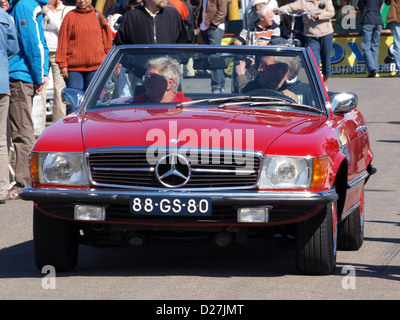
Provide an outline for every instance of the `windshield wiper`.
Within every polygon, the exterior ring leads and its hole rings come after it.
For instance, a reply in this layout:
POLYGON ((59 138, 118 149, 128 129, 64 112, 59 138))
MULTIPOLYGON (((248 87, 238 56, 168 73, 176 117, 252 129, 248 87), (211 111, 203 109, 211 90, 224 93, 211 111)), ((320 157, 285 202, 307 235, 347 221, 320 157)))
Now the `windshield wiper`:
POLYGON ((241 106, 245 104, 250 107, 263 106, 289 106, 295 108, 307 109, 314 112, 318 112, 319 114, 323 114, 324 112, 318 108, 302 104, 298 104, 289 102, 283 98, 270 97, 258 96, 234 96, 232 97, 219 98, 211 99, 205 99, 183 102, 177 105, 177 107, 183 107, 195 104, 204 102, 213 103, 226 102, 219 105, 218 108, 232 107, 237 106, 241 106), (260 102, 253 102, 258 101, 260 102))
MULTIPOLYGON (((177 105, 177 107, 183 107, 191 105, 205 102, 210 103, 231 102, 240 102, 247 101, 250 103, 253 101, 263 101, 270 102, 274 101, 287 102, 287 100, 280 98, 269 97, 259 96, 233 96, 231 97, 220 98, 208 99, 204 99, 189 101, 183 102, 177 105)), ((223 107, 226 105, 224 104, 223 104, 218 107, 223 107)))
POLYGON ((270 105, 279 106, 287 106, 295 108, 307 109, 311 111, 318 112, 319 114, 323 114, 324 112, 321 110, 315 107, 307 105, 301 104, 291 103, 287 102, 281 103, 283 102, 259 102, 255 103, 250 103, 249 105, 250 107, 261 106, 272 106, 270 105))

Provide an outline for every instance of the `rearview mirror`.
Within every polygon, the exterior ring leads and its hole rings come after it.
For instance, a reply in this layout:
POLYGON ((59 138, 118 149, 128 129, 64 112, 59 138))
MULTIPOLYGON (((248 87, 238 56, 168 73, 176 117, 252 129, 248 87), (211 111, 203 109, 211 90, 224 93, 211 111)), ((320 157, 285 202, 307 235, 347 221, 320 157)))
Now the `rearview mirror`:
POLYGON ((207 58, 203 58, 195 59, 193 63, 193 68, 196 70, 207 70, 224 69, 228 67, 228 64, 226 59, 225 58, 217 57, 209 57, 207 58))

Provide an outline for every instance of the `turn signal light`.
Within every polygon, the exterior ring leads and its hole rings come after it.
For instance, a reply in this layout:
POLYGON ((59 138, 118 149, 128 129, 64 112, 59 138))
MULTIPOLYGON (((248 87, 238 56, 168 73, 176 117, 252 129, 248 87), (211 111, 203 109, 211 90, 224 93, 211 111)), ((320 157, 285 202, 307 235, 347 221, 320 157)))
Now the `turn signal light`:
POLYGON ((311 188, 316 188, 323 187, 325 183, 327 177, 328 171, 328 156, 323 156, 325 157, 315 158, 313 160, 313 177, 312 181, 311 188))
POLYGON ((39 183, 39 178, 38 159, 38 153, 31 152, 29 159, 30 171, 30 173, 33 186, 34 185, 37 183, 39 183))

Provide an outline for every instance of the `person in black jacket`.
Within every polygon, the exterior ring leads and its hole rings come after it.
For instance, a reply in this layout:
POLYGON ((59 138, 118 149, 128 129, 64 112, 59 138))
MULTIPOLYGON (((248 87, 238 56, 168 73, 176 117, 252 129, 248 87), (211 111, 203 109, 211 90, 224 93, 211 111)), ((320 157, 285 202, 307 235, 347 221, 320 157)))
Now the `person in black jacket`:
POLYGON ((114 42, 115 45, 135 44, 162 44, 185 43, 190 43, 190 37, 188 33, 183 20, 179 12, 166 0, 145 0, 130 10, 126 12, 117 33, 114 42))
POLYGON ((361 44, 364 51, 364 55, 368 71, 369 72, 368 77, 372 78, 376 76, 377 72, 378 56, 379 51, 380 35, 382 30, 383 22, 380 10, 383 4, 383 0, 359 0, 358 5, 359 9, 362 11, 361 22, 362 26, 361 39, 361 44))

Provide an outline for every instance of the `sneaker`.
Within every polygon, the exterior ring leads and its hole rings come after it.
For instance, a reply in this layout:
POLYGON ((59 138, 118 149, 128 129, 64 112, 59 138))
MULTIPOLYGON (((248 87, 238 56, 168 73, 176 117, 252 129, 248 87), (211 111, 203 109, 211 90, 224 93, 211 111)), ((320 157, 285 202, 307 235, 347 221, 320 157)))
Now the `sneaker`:
POLYGON ((215 94, 221 93, 221 90, 219 89, 212 89, 212 93, 215 94))
POLYGON ((398 71, 399 72, 395 72, 397 73, 392 76, 393 77, 400 77, 400 72, 398 71))
POLYGON ((19 199, 19 191, 17 189, 13 188, 12 188, 8 190, 7 199, 8 200, 14 200, 19 199))
POLYGON ((7 199, 2 199, 1 201, 0 199, 0 204, 5 204, 7 199))

